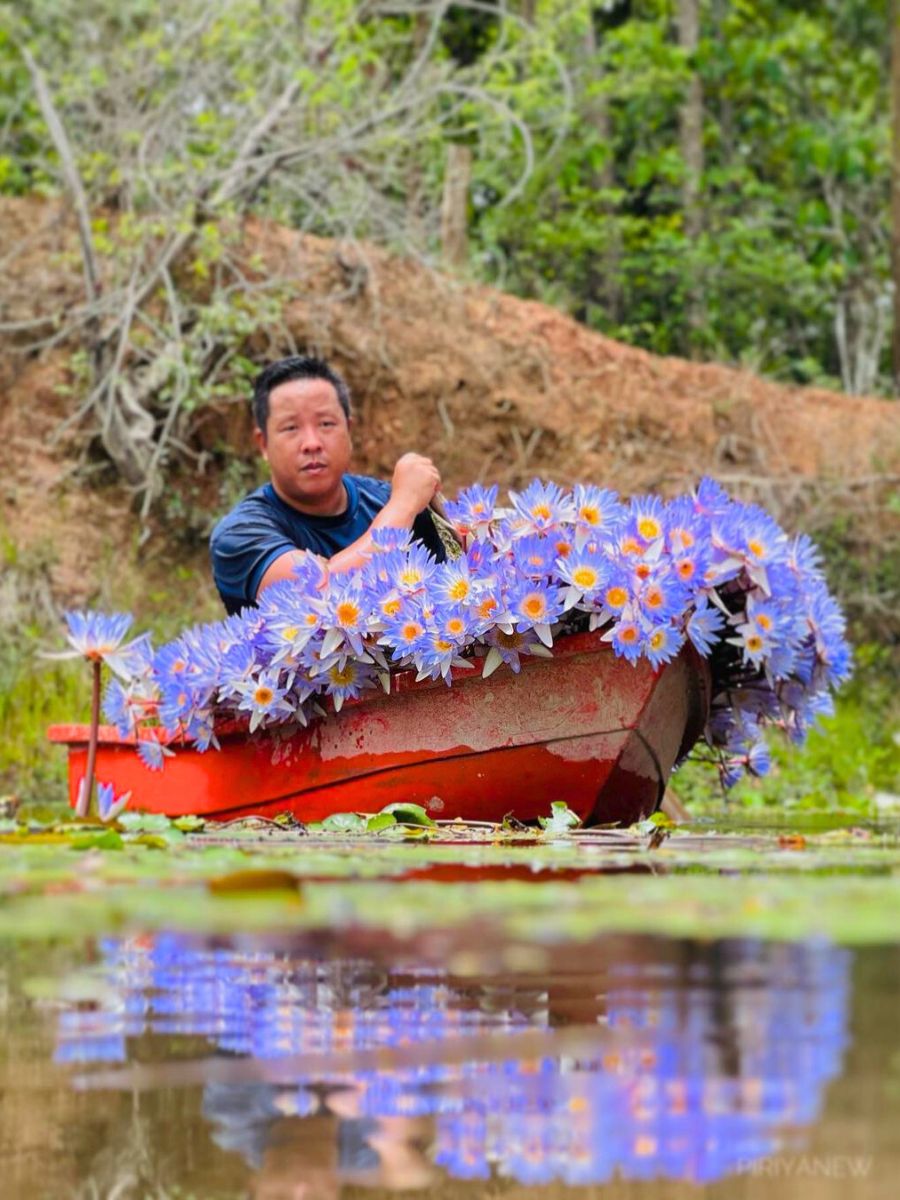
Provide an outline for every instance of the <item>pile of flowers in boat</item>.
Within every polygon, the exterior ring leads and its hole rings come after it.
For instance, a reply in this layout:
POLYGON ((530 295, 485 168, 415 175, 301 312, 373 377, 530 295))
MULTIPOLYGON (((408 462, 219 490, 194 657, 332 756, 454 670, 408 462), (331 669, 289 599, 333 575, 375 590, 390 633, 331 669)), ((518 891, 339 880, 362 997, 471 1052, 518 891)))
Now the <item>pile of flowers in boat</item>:
POLYGON ((689 643, 710 662, 714 694, 705 739, 715 753, 723 783, 730 787, 746 772, 763 775, 770 766, 764 728, 776 724, 798 743, 818 716, 832 711, 831 690, 849 675, 851 660, 842 612, 826 586, 817 549, 805 534, 789 536, 763 508, 733 500, 716 482, 704 478, 693 492, 668 500, 645 494, 624 502, 611 490, 581 483, 570 490, 537 479, 499 508, 496 487, 470 486, 446 509, 460 537, 461 553, 440 563, 405 530, 385 529, 373 533, 374 551, 364 568, 331 576, 314 555, 302 556, 293 578, 268 587, 254 606, 218 622, 194 626, 154 652, 148 634, 123 644, 132 622, 129 614, 67 613, 73 651, 107 663, 114 674, 103 695, 103 713, 123 736, 136 735, 138 753, 149 768, 162 769, 172 740, 183 737, 201 751, 217 746, 216 725, 226 718, 244 719, 250 731, 299 722, 379 685, 389 692, 398 671, 451 684, 460 671, 520 670, 523 656, 551 656, 555 638, 568 633, 596 629, 618 656, 662 667, 689 643))

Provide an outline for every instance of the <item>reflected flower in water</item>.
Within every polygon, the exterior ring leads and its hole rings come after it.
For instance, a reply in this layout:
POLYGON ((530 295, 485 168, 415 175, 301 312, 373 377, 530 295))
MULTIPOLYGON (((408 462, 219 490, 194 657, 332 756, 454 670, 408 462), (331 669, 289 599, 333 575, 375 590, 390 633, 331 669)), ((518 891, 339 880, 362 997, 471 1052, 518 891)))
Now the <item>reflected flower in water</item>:
POLYGON ((360 1122, 416 1117, 433 1121, 434 1161, 455 1178, 484 1179, 496 1173, 532 1185, 557 1180, 572 1184, 664 1177, 704 1182, 723 1178, 744 1163, 794 1145, 819 1112, 825 1084, 839 1072, 846 1036, 849 954, 828 944, 786 945, 738 941, 692 951, 690 961, 587 962, 579 991, 568 973, 558 1013, 553 974, 537 980, 451 979, 434 968, 406 964, 389 971, 363 958, 325 961, 242 946, 206 946, 172 934, 101 942, 106 978, 96 1009, 59 1015, 57 1061, 71 1063, 126 1061, 129 1037, 203 1035, 225 1055, 270 1062, 297 1056, 321 1056, 316 1068, 286 1063, 289 1083, 207 1083, 203 1110, 222 1146, 246 1145, 236 1134, 244 1101, 253 1105, 253 1147, 241 1152, 258 1162, 272 1126, 286 1114, 299 1118, 330 1111, 331 1095, 342 1099, 332 1116, 360 1122), (581 1052, 552 1052, 575 991, 598 1027, 581 1052), (548 1049, 537 1057, 516 1056, 516 1035, 544 1033, 548 1049), (453 1050, 461 1037, 477 1048, 464 1055, 453 1050))

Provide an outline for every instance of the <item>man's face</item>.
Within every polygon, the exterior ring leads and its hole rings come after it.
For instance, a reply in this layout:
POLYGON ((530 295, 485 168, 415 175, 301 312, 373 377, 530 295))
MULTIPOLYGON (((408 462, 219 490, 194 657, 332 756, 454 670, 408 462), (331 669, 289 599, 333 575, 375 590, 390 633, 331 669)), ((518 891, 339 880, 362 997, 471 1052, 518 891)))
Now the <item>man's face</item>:
POLYGON ((346 502, 342 478, 349 468, 352 451, 349 421, 342 409, 335 389, 328 381, 320 379, 297 379, 280 384, 271 391, 269 399, 269 415, 265 431, 256 430, 255 435, 258 447, 269 465, 276 494, 300 510, 319 515, 336 515, 345 510, 346 502))

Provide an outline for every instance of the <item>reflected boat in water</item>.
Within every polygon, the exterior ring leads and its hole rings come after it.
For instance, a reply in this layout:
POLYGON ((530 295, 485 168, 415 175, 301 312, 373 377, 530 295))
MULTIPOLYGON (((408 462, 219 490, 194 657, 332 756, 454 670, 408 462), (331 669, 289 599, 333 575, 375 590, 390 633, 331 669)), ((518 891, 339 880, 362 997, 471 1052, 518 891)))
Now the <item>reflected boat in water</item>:
POLYGON ((423 960, 383 961, 377 955, 334 958, 315 945, 266 946, 251 940, 222 944, 158 935, 102 941, 98 1002, 64 1010, 58 1016, 56 1059, 81 1073, 78 1085, 95 1089, 159 1090, 187 1084, 202 1086, 201 1112, 219 1150, 237 1154, 258 1177, 307 1170, 326 1141, 331 1180, 421 1187, 443 1176, 460 1180, 511 1179, 523 1183, 595 1184, 615 1178, 717 1181, 761 1158, 802 1146, 845 1050, 850 954, 834 946, 736 941, 708 945, 622 938, 568 948, 536 971, 503 967, 487 974, 454 973, 423 960), (186 1060, 180 1043, 198 1054, 198 1036, 209 1053, 186 1060))

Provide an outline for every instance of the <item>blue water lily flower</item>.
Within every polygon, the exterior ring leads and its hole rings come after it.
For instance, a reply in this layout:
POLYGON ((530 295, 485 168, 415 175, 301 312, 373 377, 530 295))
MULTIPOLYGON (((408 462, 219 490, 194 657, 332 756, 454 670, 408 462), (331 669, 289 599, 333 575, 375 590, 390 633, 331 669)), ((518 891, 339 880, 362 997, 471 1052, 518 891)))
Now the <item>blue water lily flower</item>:
POLYGON ((296 711, 295 705, 287 698, 289 689, 283 681, 281 671, 275 667, 259 671, 258 677, 249 681, 241 688, 238 710, 250 713, 249 728, 252 733, 263 723, 270 724, 293 717, 296 711))
POLYGON ((482 541, 486 539, 493 519, 498 492, 496 484, 488 489, 476 484, 460 492, 456 500, 446 502, 447 517, 465 532, 470 534, 477 540, 482 541))
POLYGON ((517 674, 521 669, 521 655, 551 657, 553 652, 538 639, 533 629, 523 632, 514 631, 507 632, 495 627, 486 635, 485 642, 489 649, 485 657, 482 671, 483 677, 489 677, 502 663, 508 666, 517 674))
POLYGON ((522 493, 510 492, 510 496, 515 512, 519 519, 519 537, 537 533, 546 533, 572 521, 574 514, 572 499, 556 484, 535 479, 522 493))
POLYGON ((175 754, 167 745, 160 741, 155 731, 151 730, 142 732, 137 743, 137 752, 145 766, 154 771, 163 770, 166 757, 171 757, 175 754))
POLYGON ((133 621, 133 615, 125 613, 104 614, 94 611, 66 611, 64 616, 68 629, 67 640, 76 654, 81 655, 91 661, 106 660, 119 648, 133 621))
POLYGON ((97 809, 100 820, 106 822, 114 820, 127 806, 132 794, 131 790, 116 798, 113 785, 97 781, 97 809))
POLYGON ((439 564, 407 529, 374 530, 372 552, 363 568, 331 576, 314 555, 301 555, 294 576, 264 589, 258 606, 209 625, 191 627, 154 653, 146 635, 124 644, 131 621, 127 614, 69 613, 69 654, 107 662, 117 676, 106 688, 103 712, 123 736, 137 735, 140 755, 156 770, 171 751, 149 723, 158 718, 167 737, 187 738, 197 750, 216 746, 217 721, 240 715, 252 728, 306 720, 318 697, 332 695, 335 710, 378 680, 389 690, 390 675, 403 670, 452 683, 454 672, 482 654, 485 675, 503 664, 518 672, 524 655, 549 655, 556 634, 596 629, 615 654, 633 663, 645 659, 659 671, 689 644, 710 661, 713 701, 705 738, 720 757, 726 782, 767 767, 764 728, 776 724, 798 741, 831 703, 830 693, 852 670, 843 612, 826 587, 818 551, 805 535, 789 537, 764 509, 732 500, 716 481, 703 479, 694 493, 664 502, 656 496, 634 496, 626 505, 610 490, 579 482, 571 493, 539 479, 511 495, 512 509, 497 509, 497 488, 471 487, 448 506, 467 543, 463 557, 439 564))

